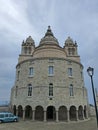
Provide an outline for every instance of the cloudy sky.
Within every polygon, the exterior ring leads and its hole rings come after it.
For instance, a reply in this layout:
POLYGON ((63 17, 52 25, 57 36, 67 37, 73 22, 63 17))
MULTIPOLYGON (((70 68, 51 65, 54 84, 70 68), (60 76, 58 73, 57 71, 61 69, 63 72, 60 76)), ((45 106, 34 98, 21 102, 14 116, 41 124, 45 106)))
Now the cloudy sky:
POLYGON ((10 99, 10 95, 11 89, 14 84, 15 80, 15 67, 18 61, 18 55, 20 54, 22 41, 26 39, 30 34, 34 40, 36 44, 36 46, 38 45, 40 40, 44 35, 47 29, 47 26, 50 25, 55 36, 58 40, 60 45, 63 47, 65 41, 68 36, 70 36, 73 40, 74 42, 76 39, 78 46, 78 52, 81 57, 81 61, 84 66, 84 73, 85 85, 88 91, 89 103, 93 103, 92 91, 91 88, 90 79, 86 71, 88 67, 89 66, 94 67, 95 72, 94 73, 94 85, 97 89, 98 88, 97 84, 98 72, 98 62, 97 58, 98 46, 98 0, 0 0, 0 101, 5 101, 10 99))

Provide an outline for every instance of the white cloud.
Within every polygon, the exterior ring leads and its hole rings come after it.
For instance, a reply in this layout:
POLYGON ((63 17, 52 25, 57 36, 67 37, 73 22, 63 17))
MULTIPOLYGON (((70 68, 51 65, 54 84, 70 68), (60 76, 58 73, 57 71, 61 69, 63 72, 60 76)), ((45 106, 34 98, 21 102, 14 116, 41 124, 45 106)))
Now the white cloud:
POLYGON ((36 37, 36 34, 35 36, 36 31, 29 21, 28 22, 27 11, 26 13, 27 7, 28 4, 24 2, 26 4, 23 4, 23 2, 20 6, 19 2, 20 4, 19 0, 18 3, 16 3, 11 0, 9 0, 6 2, 3 0, 0 1, 1 2, 2 8, 0 8, 0 30, 4 31, 3 30, 7 31, 5 33, 8 31, 11 34, 5 34, 9 36, 10 35, 18 35, 18 37, 21 37, 32 34, 36 37), (23 5, 27 5, 25 6, 23 5))

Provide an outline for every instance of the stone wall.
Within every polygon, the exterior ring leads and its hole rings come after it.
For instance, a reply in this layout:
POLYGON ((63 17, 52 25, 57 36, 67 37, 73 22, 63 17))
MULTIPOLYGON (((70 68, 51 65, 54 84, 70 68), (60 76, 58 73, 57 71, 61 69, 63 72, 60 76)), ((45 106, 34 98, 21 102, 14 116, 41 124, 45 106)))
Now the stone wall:
POLYGON ((68 106, 68 108, 72 105, 73 105, 77 106, 77 110, 80 105, 86 105, 87 107, 87 94, 86 89, 84 86, 84 81, 82 76, 81 78, 81 73, 83 68, 82 65, 76 62, 72 62, 69 64, 70 63, 66 60, 62 58, 53 58, 53 60, 51 61, 47 58, 41 58, 39 59, 33 59, 29 61, 26 61, 18 65, 17 68, 16 72, 20 71, 19 79, 18 80, 16 79, 15 87, 13 89, 13 96, 12 101, 11 99, 13 105, 20 105, 20 104, 24 106, 29 105, 33 107, 35 107, 39 105, 43 105, 41 106, 46 107, 49 105, 53 105, 57 107, 57 108, 61 105, 62 105, 68 106), (52 100, 50 100, 49 93, 49 83, 53 83, 53 88, 54 94, 52 98, 52 100), (30 97, 28 97, 28 84, 32 84, 33 89, 32 90, 32 96, 30 97), (73 84, 74 90, 74 96, 70 96, 69 88, 70 84, 73 84), (49 75, 48 72, 48 67, 50 66, 54 66, 54 73, 53 75, 49 75), (29 76, 29 68, 32 67, 34 68, 34 74, 33 76, 29 76), (73 74, 72 76, 68 76, 68 68, 72 68, 73 70, 73 74), (17 97, 15 97, 16 90, 16 86, 18 86, 17 95, 17 97), (77 79, 78 76, 78 81, 77 79))

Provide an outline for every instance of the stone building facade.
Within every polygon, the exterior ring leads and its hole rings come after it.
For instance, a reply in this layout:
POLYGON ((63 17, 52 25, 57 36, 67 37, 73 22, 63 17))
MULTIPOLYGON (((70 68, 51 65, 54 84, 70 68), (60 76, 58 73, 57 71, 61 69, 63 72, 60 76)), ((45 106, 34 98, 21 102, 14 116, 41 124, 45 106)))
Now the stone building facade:
POLYGON ((45 121, 50 121, 48 120, 57 121, 63 121, 84 120, 88 118, 88 102, 87 91, 84 84, 83 73, 83 65, 81 64, 80 57, 78 54, 77 47, 77 43, 75 42, 69 37, 66 40, 63 47, 60 46, 58 41, 54 36, 50 27, 51 26, 49 26, 45 35, 41 40, 38 46, 36 47, 34 41, 30 35, 26 40, 22 42, 21 53, 19 56, 18 63, 16 66, 16 76, 15 83, 11 90, 11 107, 13 111, 13 113, 21 117, 25 120, 26 119, 45 121))

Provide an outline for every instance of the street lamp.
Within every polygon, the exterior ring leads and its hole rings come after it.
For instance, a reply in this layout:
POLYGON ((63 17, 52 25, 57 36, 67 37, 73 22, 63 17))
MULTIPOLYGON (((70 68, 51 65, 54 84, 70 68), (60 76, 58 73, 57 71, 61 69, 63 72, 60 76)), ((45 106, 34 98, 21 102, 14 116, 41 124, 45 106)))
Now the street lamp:
POLYGON ((94 101, 95 107, 96 116, 97 124, 97 128, 98 126, 98 113, 97 108, 95 95, 94 88, 93 80, 94 68, 88 67, 87 72, 90 77, 91 77, 91 81, 93 94, 94 101))

